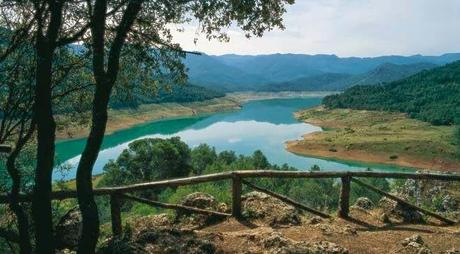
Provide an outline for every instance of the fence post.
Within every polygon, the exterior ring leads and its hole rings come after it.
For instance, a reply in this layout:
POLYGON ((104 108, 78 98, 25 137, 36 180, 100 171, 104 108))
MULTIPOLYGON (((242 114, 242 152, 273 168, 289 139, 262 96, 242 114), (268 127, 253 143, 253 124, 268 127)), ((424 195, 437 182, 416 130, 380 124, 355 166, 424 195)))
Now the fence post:
POLYGON ((240 176, 237 174, 233 174, 232 179, 232 216, 236 218, 241 218, 241 200, 242 184, 240 176))
POLYGON ((351 186, 350 188, 351 177, 349 176, 345 176, 340 178, 342 183, 341 188, 341 192, 339 201, 339 205, 338 216, 341 218, 348 218, 349 216, 349 210, 350 190, 351 186))
POLYGON ((120 195, 116 193, 110 195, 111 218, 112 230, 112 232, 114 236, 118 236, 122 234, 121 210, 121 208, 120 195))

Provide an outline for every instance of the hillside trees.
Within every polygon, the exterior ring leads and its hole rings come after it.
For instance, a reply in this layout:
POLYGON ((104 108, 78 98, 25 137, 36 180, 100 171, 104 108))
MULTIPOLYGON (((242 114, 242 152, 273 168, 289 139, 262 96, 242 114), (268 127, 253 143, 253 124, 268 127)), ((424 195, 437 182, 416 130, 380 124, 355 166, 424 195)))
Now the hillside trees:
POLYGON ((105 174, 100 184, 106 186, 114 186, 153 181, 173 178, 184 177, 188 176, 192 170, 190 150, 187 145, 177 137, 168 139, 150 138, 135 141, 129 144, 128 148, 123 151, 116 160, 108 163, 104 168, 105 174))
POLYGON ((323 99, 323 103, 330 108, 347 108, 371 110, 379 110, 401 112, 407 113, 410 117, 429 122, 434 125, 450 125, 458 123, 460 112, 460 70, 460 60, 453 63, 414 75, 408 78, 379 86, 359 86, 353 87, 347 90, 342 94, 329 96, 323 99))

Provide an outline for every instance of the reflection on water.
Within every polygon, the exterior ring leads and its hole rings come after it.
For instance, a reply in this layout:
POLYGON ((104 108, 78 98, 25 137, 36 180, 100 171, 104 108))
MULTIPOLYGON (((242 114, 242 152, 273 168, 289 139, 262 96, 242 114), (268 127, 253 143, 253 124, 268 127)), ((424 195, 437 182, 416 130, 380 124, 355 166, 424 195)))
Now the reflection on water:
MULTIPOLYGON (((101 173, 104 165, 111 159, 115 159, 133 140, 145 138, 165 138, 178 136, 191 147, 204 143, 214 146, 217 151, 228 150, 233 150, 240 154, 251 154, 256 150, 261 150, 267 157, 271 163, 282 164, 286 163, 303 170, 308 169, 315 164, 319 165, 323 170, 365 170, 370 165, 353 165, 313 158, 299 156, 286 151, 284 141, 298 139, 304 134, 322 130, 318 127, 296 121, 293 116, 293 112, 320 104, 320 98, 306 98, 304 99, 276 99, 250 102, 244 105, 242 111, 215 114, 207 117, 199 117, 160 121, 141 125, 106 136, 104 141, 103 148, 94 167, 94 174, 101 173)), ((75 166, 78 162, 85 140, 74 140, 57 143, 58 161, 64 161, 72 166, 73 170, 65 178, 71 178, 75 176, 75 166)), ((384 166, 377 166, 376 170, 395 170, 396 168, 384 166)))

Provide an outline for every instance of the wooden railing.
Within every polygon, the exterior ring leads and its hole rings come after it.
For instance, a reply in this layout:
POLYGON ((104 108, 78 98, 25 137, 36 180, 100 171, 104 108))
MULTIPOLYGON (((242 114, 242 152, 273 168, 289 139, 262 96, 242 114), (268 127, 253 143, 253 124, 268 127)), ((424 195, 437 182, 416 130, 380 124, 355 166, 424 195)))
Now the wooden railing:
MULTIPOLYGON (((364 171, 362 172, 313 172, 291 171, 251 170, 245 171, 235 171, 183 178, 136 184, 126 186, 112 187, 107 187, 94 189, 94 195, 99 196, 106 195, 110 196, 110 200, 112 227, 113 234, 118 235, 122 233, 121 213, 120 209, 121 203, 121 199, 126 199, 166 209, 185 210, 189 212, 219 216, 232 216, 238 218, 242 218, 242 207, 241 197, 243 184, 255 190, 263 192, 298 208, 322 217, 330 217, 330 215, 323 213, 291 199, 290 198, 255 185, 247 180, 253 178, 303 178, 308 179, 337 178, 341 178, 341 191, 339 201, 338 216, 342 218, 349 218, 351 181, 359 185, 388 198, 396 201, 402 204, 407 208, 417 210, 429 216, 431 216, 447 224, 455 224, 457 222, 435 213, 409 203, 402 199, 378 189, 359 180, 358 178, 380 178, 403 179, 426 180, 455 181, 460 181, 460 175, 452 174, 405 173, 381 172, 364 171), (176 187, 211 182, 221 181, 224 180, 232 180, 232 205, 231 214, 197 208, 175 204, 169 204, 128 195, 127 193, 166 187, 176 187)), ((54 200, 60 200, 72 198, 76 198, 76 190, 54 191, 50 197, 54 200)), ((21 194, 19 198, 21 202, 30 202, 32 197, 31 194, 21 194)), ((0 194, 0 204, 9 202, 9 196, 6 194, 0 194)))

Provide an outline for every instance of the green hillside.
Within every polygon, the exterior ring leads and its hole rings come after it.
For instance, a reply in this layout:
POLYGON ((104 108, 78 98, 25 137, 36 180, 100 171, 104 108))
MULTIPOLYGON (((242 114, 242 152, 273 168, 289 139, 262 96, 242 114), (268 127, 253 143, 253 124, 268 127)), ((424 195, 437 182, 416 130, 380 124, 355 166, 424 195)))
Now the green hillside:
POLYGON ((360 85, 373 85, 386 83, 399 80, 411 76, 424 70, 428 70, 437 67, 437 64, 427 63, 400 64, 385 63, 370 71, 366 73, 352 76, 346 80, 342 80, 338 82, 330 84, 330 86, 334 86, 343 89, 343 90, 350 87, 360 85))
POLYGON ((378 86, 356 86, 346 90, 343 94, 328 96, 322 101, 328 108, 345 108, 402 112, 408 113, 410 117, 429 122, 436 125, 448 125, 459 123, 460 119, 460 60, 453 63, 427 71, 423 71, 410 77, 384 85, 378 86))
POLYGON ((269 91, 273 92, 284 91, 341 91, 353 86, 360 85, 375 85, 395 81, 408 77, 421 71, 431 69, 438 66, 435 64, 429 63, 399 64, 385 63, 370 71, 362 74, 329 73, 326 73, 307 77, 299 78, 284 82, 269 84, 260 88, 259 91, 269 91))
POLYGON ((309 77, 305 77, 292 80, 284 82, 266 85, 260 88, 259 91, 268 91, 272 92, 287 91, 332 91, 341 90, 336 86, 332 84, 334 84, 342 82, 353 76, 348 74, 330 73, 326 73, 309 77))
POLYGON ((128 93, 124 90, 115 91, 111 101, 111 107, 115 108, 136 107, 141 104, 162 103, 172 102, 181 103, 203 101, 215 98, 224 97, 225 93, 220 92, 210 89, 190 84, 185 85, 176 85, 168 89, 163 87, 156 92, 147 93, 144 91, 131 91, 128 93))

